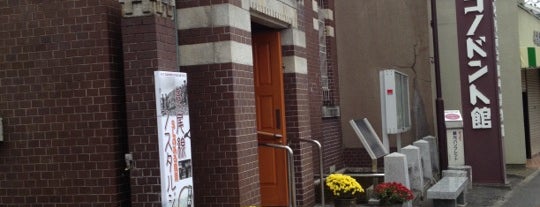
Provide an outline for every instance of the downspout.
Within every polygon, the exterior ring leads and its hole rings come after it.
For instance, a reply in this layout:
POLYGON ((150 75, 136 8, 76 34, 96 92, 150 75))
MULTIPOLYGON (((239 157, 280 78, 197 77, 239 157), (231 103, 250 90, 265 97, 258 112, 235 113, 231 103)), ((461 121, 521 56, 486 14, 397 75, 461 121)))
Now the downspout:
POLYGON ((442 97, 441 81, 440 66, 439 55, 438 32, 437 11, 436 0, 431 0, 431 19, 432 32, 434 63, 435 74, 436 94, 436 98, 435 102, 436 108, 437 134, 438 140, 439 156, 440 170, 446 170, 448 165, 447 156, 446 133, 446 129, 444 119, 444 101, 442 97))
POLYGON ((179 39, 178 16, 177 12, 178 13, 176 5, 176 0, 170 0, 169 3, 173 5, 173 19, 175 30, 175 39, 176 57, 176 69, 174 69, 178 72, 180 72, 180 54, 179 43, 179 39), (171 3, 175 2, 174 3, 174 4, 171 3))

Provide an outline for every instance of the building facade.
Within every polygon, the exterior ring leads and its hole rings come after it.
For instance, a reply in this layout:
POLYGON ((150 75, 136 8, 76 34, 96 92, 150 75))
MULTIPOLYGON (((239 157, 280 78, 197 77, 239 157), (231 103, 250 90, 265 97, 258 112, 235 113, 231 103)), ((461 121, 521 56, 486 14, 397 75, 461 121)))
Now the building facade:
POLYGON ((339 112, 340 104, 333 0, 277 0, 175 1, 143 0, 65 1, 0 1, 1 18, 0 41, 0 115, 3 121, 3 140, 0 145, 0 203, 6 206, 160 206, 162 202, 157 134, 153 71, 179 71, 187 73, 193 159, 194 203, 198 206, 234 206, 267 205, 286 206, 295 198, 299 206, 313 206, 315 202, 315 182, 318 176, 318 151, 310 144, 299 140, 318 140, 323 146, 324 172, 344 167, 339 112), (290 146, 294 154, 294 193, 288 186, 285 151, 262 144, 290 146), (271 194, 277 189, 285 194, 271 194), (124 159, 127 153, 132 159, 124 159))
MULTIPOLYGON (((382 129, 379 72, 385 69, 394 69, 409 76, 411 129, 401 135, 403 147, 427 135, 435 135, 434 86, 431 54, 430 47, 429 6, 428 1, 399 2, 388 0, 369 0, 367 1, 336 1, 336 15, 338 50, 340 73, 341 123, 345 148, 345 155, 348 166, 364 167, 371 165, 371 161, 360 141, 354 133, 348 122, 352 119, 367 118, 370 122, 380 138, 382 138, 382 129)), ((396 151, 396 135, 389 135, 391 151, 396 151)))
POLYGON ((538 71, 540 58, 540 9, 528 6, 524 4, 518 4, 519 38, 521 70, 523 105, 525 130, 525 156, 529 159, 540 153, 540 120, 537 118, 540 113, 538 110, 538 105, 540 101, 540 84, 538 71))
MULTIPOLYGON (((522 72, 518 72, 520 67, 520 36, 521 30, 519 26, 522 19, 518 5, 518 1, 477 1, 464 3, 465 7, 471 9, 476 5, 481 5, 495 8, 495 16, 490 18, 494 19, 494 27, 493 32, 496 36, 495 43, 497 62, 495 67, 489 67, 488 71, 498 74, 496 86, 482 88, 498 92, 498 98, 494 99, 500 107, 500 125, 494 126, 500 128, 501 138, 474 136, 465 136, 464 139, 473 140, 469 145, 465 153, 466 163, 471 164, 471 158, 475 157, 479 159, 476 163, 482 162, 499 164, 496 170, 491 167, 477 166, 480 171, 474 171, 482 177, 472 182, 495 183, 505 183, 505 178, 495 180, 488 177, 496 172, 505 176, 505 164, 526 164, 525 142, 524 117, 522 94, 522 72), (487 140, 494 140, 501 147, 496 147, 492 145, 486 146, 487 140), (489 149, 491 153, 483 153, 480 149, 489 149)), ((457 20, 456 15, 461 16, 463 12, 456 8, 457 3, 463 1, 440 1, 437 6, 441 59, 441 72, 445 109, 457 109, 463 111, 463 103, 468 102, 468 95, 463 96, 463 88, 469 86, 463 84, 463 74, 460 78, 459 62, 463 60, 459 55, 458 28, 463 27, 457 20)), ((482 50, 489 50, 484 45, 482 50)), ((464 112, 463 116, 471 116, 464 112)), ((498 116, 494 112, 492 116, 498 116)))

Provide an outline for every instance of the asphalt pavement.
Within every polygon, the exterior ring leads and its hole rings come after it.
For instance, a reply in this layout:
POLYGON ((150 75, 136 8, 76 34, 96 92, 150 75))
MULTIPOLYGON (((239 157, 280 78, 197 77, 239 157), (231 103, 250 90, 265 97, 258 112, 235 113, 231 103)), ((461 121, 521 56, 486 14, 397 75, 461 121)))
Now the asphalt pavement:
MULTIPOLYGON (((469 190, 466 196, 467 204, 468 207, 481 207, 485 206, 494 207, 540 207, 540 170, 537 168, 528 168, 522 165, 513 166, 513 165, 507 166, 507 185, 483 185, 475 184, 472 189, 469 190)), ((473 173, 473 180, 474 178, 474 171, 473 173)))
POLYGON ((497 203, 497 206, 508 207, 540 207, 540 174, 538 170, 530 176, 526 178, 509 192, 505 197, 504 201, 497 203))

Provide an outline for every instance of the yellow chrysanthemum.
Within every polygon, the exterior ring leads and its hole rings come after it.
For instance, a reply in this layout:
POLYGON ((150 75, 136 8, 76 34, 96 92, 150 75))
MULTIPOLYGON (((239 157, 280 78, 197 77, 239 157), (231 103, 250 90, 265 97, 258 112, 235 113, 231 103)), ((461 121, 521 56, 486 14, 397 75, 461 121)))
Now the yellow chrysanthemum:
POLYGON ((356 194, 364 192, 364 190, 361 186, 355 179, 350 176, 342 174, 339 174, 335 173, 337 174, 332 174, 326 178, 326 184, 327 186, 333 194, 335 196, 339 198, 353 198, 358 195, 356 194))

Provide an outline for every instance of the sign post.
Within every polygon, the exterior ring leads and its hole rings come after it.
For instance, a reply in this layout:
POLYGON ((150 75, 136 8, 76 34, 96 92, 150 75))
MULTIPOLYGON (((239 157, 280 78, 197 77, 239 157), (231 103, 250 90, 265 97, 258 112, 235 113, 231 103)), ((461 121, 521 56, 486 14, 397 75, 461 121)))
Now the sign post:
POLYGON ((464 155, 463 138, 463 120, 461 114, 459 110, 445 110, 445 119, 447 143, 448 165, 451 166, 461 166, 465 165, 464 155))
POLYGON ((499 83, 495 31, 494 0, 455 0, 456 5, 458 44, 460 67, 462 107, 463 115, 463 129, 465 157, 465 163, 475 170, 475 181, 482 183, 495 183, 504 184, 506 180, 505 166, 503 154, 500 107, 501 101, 499 83))
POLYGON ((160 71, 155 71, 155 86, 159 151, 162 207, 193 207, 193 183, 191 149, 190 128, 188 104, 187 93, 187 75, 184 73, 160 71))

